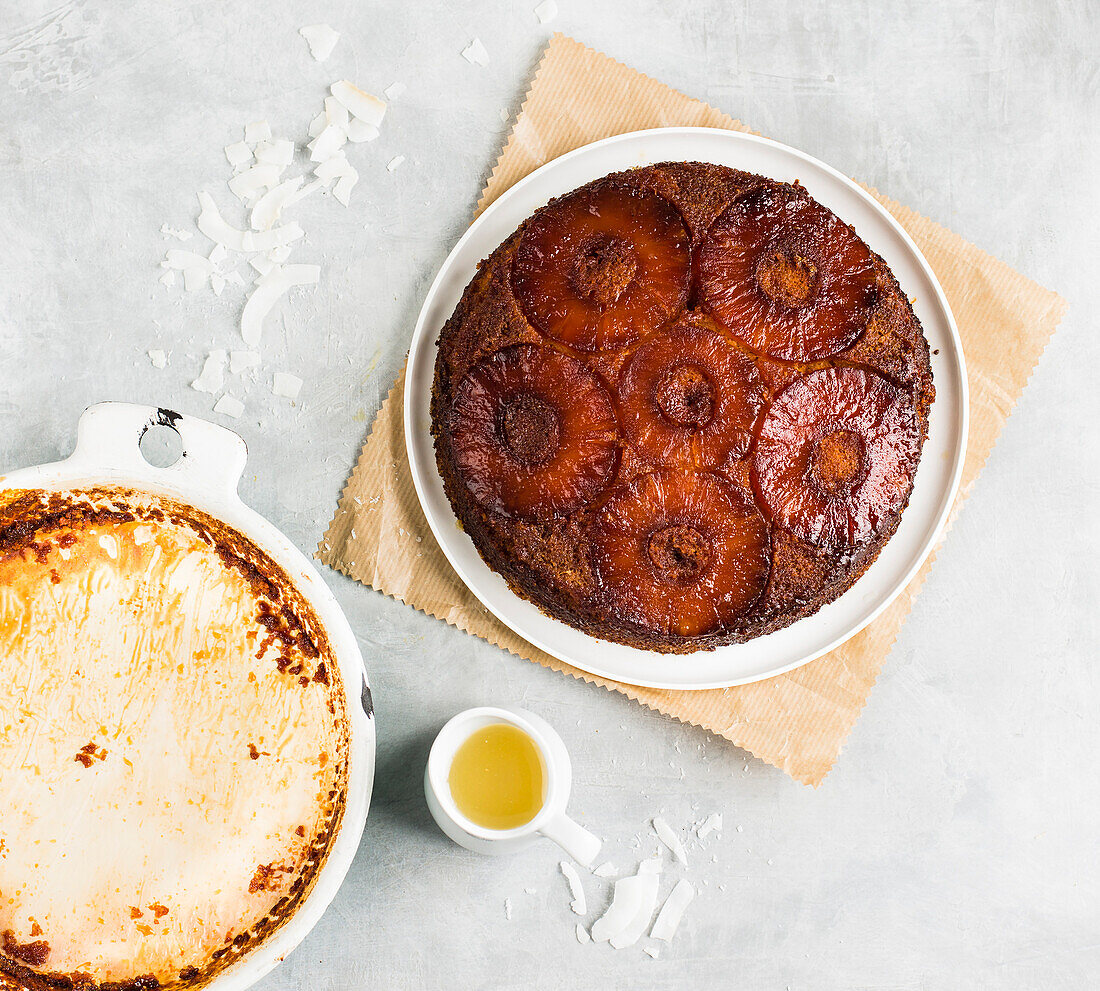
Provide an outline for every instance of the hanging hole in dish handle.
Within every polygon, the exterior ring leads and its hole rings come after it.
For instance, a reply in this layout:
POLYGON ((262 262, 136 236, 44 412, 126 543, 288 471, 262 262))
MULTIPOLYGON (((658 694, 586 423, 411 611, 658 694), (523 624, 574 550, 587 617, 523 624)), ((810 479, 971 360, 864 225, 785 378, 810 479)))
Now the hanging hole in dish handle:
POLYGON ((118 472, 203 490, 215 496, 234 498, 247 456, 245 441, 232 431, 201 419, 158 407, 116 402, 105 402, 87 408, 79 419, 76 449, 68 462, 95 472, 118 472), (172 451, 174 440, 154 442, 156 433, 164 434, 168 429, 178 436, 178 453, 173 461, 163 455, 172 451))

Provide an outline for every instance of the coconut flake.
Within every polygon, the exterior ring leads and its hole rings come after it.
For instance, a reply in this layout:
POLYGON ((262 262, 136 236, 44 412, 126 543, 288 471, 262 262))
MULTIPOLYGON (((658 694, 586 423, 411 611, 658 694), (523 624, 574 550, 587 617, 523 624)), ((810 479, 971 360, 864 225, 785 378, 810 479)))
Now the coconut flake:
POLYGON ((249 197, 259 195, 262 190, 271 188, 278 183, 281 170, 280 166, 264 163, 254 166, 234 176, 228 183, 229 189, 240 199, 244 200, 249 197))
POLYGON ((351 192, 358 180, 358 174, 354 169, 349 166, 348 172, 341 176, 337 181, 333 189, 333 194, 337 201, 346 207, 349 205, 351 192))
POLYGON ((325 23, 301 27, 298 33, 306 40, 313 58, 319 62, 324 62, 332 53, 340 37, 339 33, 325 23))
POLYGON ((591 937, 582 924, 577 923, 576 928, 576 936, 578 943, 585 944, 591 942, 591 937))
POLYGON ((660 875, 653 873, 640 873, 615 882, 612 902, 605 914, 592 926, 591 935, 594 942, 609 941, 614 948, 620 949, 633 944, 639 939, 647 926, 655 905, 660 875))
POLYGON ((161 276, 159 281, 168 288, 174 287, 176 280, 176 271, 170 269, 161 276))
POLYGON ((604 878, 612 876, 617 872, 613 864, 609 862, 605 862, 592 870, 592 873, 596 876, 604 878))
POLYGON ((262 252, 286 245, 302 237, 304 233, 301 227, 294 222, 262 232, 242 231, 232 227, 223 220, 211 196, 204 191, 198 193, 201 209, 197 224, 199 230, 212 240, 232 250, 246 252, 262 252))
POLYGON ((162 263, 164 267, 179 270, 185 270, 189 268, 197 268, 209 271, 213 270, 213 264, 208 257, 192 251, 181 249, 169 249, 166 253, 165 261, 162 263))
POLYGON ((555 19, 558 13, 558 8, 555 0, 545 0, 534 8, 534 13, 540 23, 545 24, 550 22, 555 19))
POLYGON ((475 37, 467 47, 462 52, 462 57, 472 64, 475 64, 483 67, 489 65, 489 57, 488 53, 480 39, 475 37))
POLYGON ((344 174, 350 167, 344 152, 340 152, 318 165, 314 170, 314 175, 321 181, 326 184, 344 174))
POLYGON ((253 158, 253 154, 251 148, 244 142, 236 142, 225 147, 224 152, 229 164, 236 169, 243 166, 253 158))
POLYGON ((226 283, 238 286, 244 286, 244 280, 238 271, 230 271, 225 274, 226 283))
POLYGON ((559 865, 562 873, 568 882, 573 899, 571 906, 572 911, 578 915, 585 915, 587 911, 585 895, 579 873, 574 866, 563 860, 559 865))
MULTIPOLYGON (((284 372, 275 372, 273 376, 272 393, 277 396, 295 400, 299 395, 303 382, 301 378, 292 374, 284 372)), ((510 907, 510 899, 507 903, 510 907)))
POLYGON ((327 96, 324 101, 324 112, 326 124, 337 126, 346 130, 350 122, 350 116, 346 107, 341 104, 334 96, 327 96))
POLYGON ((695 891, 692 885, 685 879, 680 879, 665 901, 650 932, 651 938, 664 941, 668 941, 672 939, 681 920, 683 913, 694 897, 695 891))
POLYGON ((174 237, 182 241, 187 241, 193 237, 193 232, 186 230, 173 228, 166 224, 162 224, 160 230, 163 235, 174 237))
POLYGON ((655 959, 659 958, 660 947, 648 946, 643 947, 643 951, 652 958, 655 959))
POLYGON ((262 333, 263 320, 280 297, 295 286, 314 284, 319 281, 320 270, 318 265, 288 265, 272 267, 266 274, 262 275, 255 288, 246 301, 241 320, 242 336, 246 343, 254 347, 258 344, 262 333))
POLYGON ((245 126, 244 137, 244 141, 248 144, 252 145, 271 140, 272 134, 268 120, 264 119, 250 123, 245 126))
POLYGON ((396 81, 383 90, 384 94, 389 101, 397 100, 407 89, 406 84, 396 81))
POLYGON ((330 123, 316 138, 307 145, 311 153, 311 161, 318 162, 323 162, 338 154, 340 150, 347 140, 346 131, 340 126, 330 123))
POLYGON ((719 832, 722 828, 723 821, 721 813, 712 813, 700 824, 696 831, 699 838, 704 839, 713 832, 719 832))
POLYGON ((686 852, 678 835, 668 824, 665 820, 659 817, 654 817, 652 825, 659 839, 665 844, 675 857, 682 865, 687 866, 686 852))
POLYGON ((346 131, 348 140, 354 143, 359 143, 376 140, 380 133, 378 128, 356 118, 350 121, 346 131))
POLYGON ((280 183, 261 197, 252 210, 250 218, 250 223, 253 230, 258 231, 269 230, 279 218, 281 211, 290 199, 298 190, 305 177, 300 175, 280 183))
POLYGON ((229 359, 229 370, 231 374, 237 375, 250 368, 260 365, 260 355, 257 351, 243 350, 235 350, 230 352, 229 359))
POLYGON ((185 292, 191 293, 198 292, 205 288, 210 276, 211 272, 207 269, 195 267, 190 267, 183 270, 185 292))
POLYGON ((512 919, 512 903, 510 898, 506 898, 504 901, 504 907, 505 917, 508 922, 512 919))
POLYGON ((224 289, 226 282, 225 278, 216 272, 210 274, 211 287, 214 293, 214 295, 219 297, 224 289))
POLYGON ((295 143, 288 139, 277 139, 272 141, 266 141, 257 145, 255 155, 257 162, 276 166, 280 168, 284 168, 292 163, 295 151, 295 143))
POLYGON ((266 275, 276 267, 275 263, 265 256, 258 256, 249 260, 249 264, 258 272, 261 277, 266 275))
POLYGON ((311 139, 317 137, 324 129, 328 123, 326 114, 322 111, 313 118, 308 129, 308 135, 311 139))
POLYGON ((148 351, 149 358, 154 368, 161 369, 165 368, 167 364, 167 355, 165 351, 161 349, 153 349, 148 351))
POLYGON ((405 160, 405 156, 398 155, 391 159, 386 166, 388 172, 394 172, 405 160))
POLYGON ((228 252, 224 245, 220 244, 215 244, 208 257, 213 268, 219 267, 224 260, 228 257, 228 252))
POLYGON ((191 383, 191 387, 197 391, 209 393, 214 393, 220 390, 223 382, 226 353, 225 349, 216 349, 209 352, 198 378, 191 383))
POLYGON ((214 405, 213 411, 233 418, 239 418, 244 410, 244 404, 236 398, 228 394, 223 394, 214 405))
POLYGON ((353 116, 364 122, 377 128, 380 127, 386 110, 385 102, 374 96, 363 91, 348 81, 344 80, 332 84, 329 91, 349 112, 353 116))

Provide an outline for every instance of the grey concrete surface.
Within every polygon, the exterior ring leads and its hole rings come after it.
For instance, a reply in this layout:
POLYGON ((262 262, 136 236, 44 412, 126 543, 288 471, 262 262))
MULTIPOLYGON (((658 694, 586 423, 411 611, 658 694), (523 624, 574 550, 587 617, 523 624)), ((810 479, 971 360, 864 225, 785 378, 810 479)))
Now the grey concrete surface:
MULTIPOLYGON (((240 292, 186 295, 160 286, 158 262, 173 243, 159 228, 193 226, 196 190, 228 178, 222 150, 249 120, 266 117, 280 135, 300 137, 332 80, 346 76, 373 90, 404 81, 377 142, 353 149, 363 178, 347 211, 326 196, 301 204, 307 239, 294 260, 322 262, 321 285, 288 299, 266 337, 263 374, 242 394, 248 409, 235 425, 251 448, 242 495, 309 552, 315 547, 370 421, 401 363, 424 290, 464 226, 500 147, 550 29, 560 29, 880 188, 1062 293, 1071 305, 946 545, 835 770, 816 792, 707 735, 512 657, 331 573, 329 578, 360 639, 378 702, 379 758, 375 799, 354 868, 320 925, 261 988, 722 988, 773 989, 1086 988, 1100 983, 1100 859, 1097 841, 1100 686, 1097 349, 1098 5, 1000 0, 965 3, 609 2, 561 0, 557 21, 541 27, 530 0, 516 4, 327 0, 203 3, 180 0, 25 0, 0 9, 0 471, 57 458, 71 449, 78 412, 104 398, 155 403, 209 416, 212 398, 189 389, 208 347, 236 347, 240 292), (556 851, 545 843, 509 860, 486 860, 453 847, 429 823, 418 783, 432 733, 457 708, 492 702, 522 703, 557 725, 575 756, 575 813, 609 840, 608 857, 624 870, 652 846, 645 821, 660 809, 674 825, 720 810, 726 829, 693 854, 688 875, 700 888, 675 941, 654 961, 640 951, 578 945, 556 851), (343 35, 326 64, 312 62, 296 28, 325 20, 343 35), (297 405, 270 396, 268 376, 281 367, 306 380, 297 405), (458 53, 479 35, 492 62, 472 67, 458 53), (145 351, 170 350, 169 368, 155 372, 145 351)), ((607 903, 606 885, 589 882, 590 921, 607 903)))

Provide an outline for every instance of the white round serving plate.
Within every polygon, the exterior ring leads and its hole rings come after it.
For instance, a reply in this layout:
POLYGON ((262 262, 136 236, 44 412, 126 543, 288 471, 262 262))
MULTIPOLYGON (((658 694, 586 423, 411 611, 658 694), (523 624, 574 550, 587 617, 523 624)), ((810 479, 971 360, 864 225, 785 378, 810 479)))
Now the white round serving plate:
POLYGON ((428 292, 412 339, 406 375, 404 417, 406 443, 414 485, 432 532, 457 573, 486 607, 516 633, 545 652, 589 673, 637 686, 670 689, 702 689, 740 685, 779 675, 830 651, 864 628, 902 591, 930 553, 944 525, 959 484, 968 432, 968 388, 961 342, 945 295, 924 256, 894 218, 858 184, 809 155, 762 137, 719 129, 684 127, 626 133, 582 147, 539 168, 493 202, 454 246, 428 292), (504 579, 488 567, 457 522, 438 473, 430 427, 430 402, 439 333, 481 262, 530 215, 549 200, 606 174, 665 161, 706 161, 788 182, 799 180, 812 196, 848 223, 885 260, 910 298, 930 345, 937 396, 910 502, 895 534, 866 573, 846 593, 814 614, 781 630, 745 643, 684 655, 663 654, 600 640, 549 616, 511 591, 504 579))
POLYGON ((326 858, 308 894, 284 923, 204 985, 219 991, 242 991, 264 976, 300 943, 321 917, 345 877, 360 843, 372 791, 376 741, 372 699, 357 640, 336 600, 309 560, 273 525, 242 502, 236 490, 248 456, 244 440, 234 432, 204 420, 153 407, 107 401, 88 408, 79 419, 76 449, 67 460, 17 470, 0 476, 0 492, 15 489, 62 491, 119 486, 173 499, 221 521, 253 542, 283 569, 322 624, 341 675, 349 730, 349 770, 343 817, 326 858), (169 467, 155 467, 144 458, 138 445, 146 431, 159 425, 175 429, 182 443, 182 456, 169 467))

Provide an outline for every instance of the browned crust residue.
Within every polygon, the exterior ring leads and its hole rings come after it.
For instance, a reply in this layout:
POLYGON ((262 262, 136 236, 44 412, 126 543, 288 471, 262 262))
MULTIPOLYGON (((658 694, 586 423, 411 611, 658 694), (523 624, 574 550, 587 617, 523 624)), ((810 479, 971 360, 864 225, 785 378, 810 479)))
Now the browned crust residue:
MULTIPOLYGON (((10 490, 0 493, 0 560, 14 555, 45 565, 56 548, 72 548, 86 527, 141 521, 187 527, 217 553, 222 563, 243 575, 262 607, 256 621, 266 629, 268 641, 285 647, 275 664, 281 672, 325 687, 326 706, 340 728, 337 783, 324 807, 325 820, 303 855, 304 868, 291 880, 286 892, 252 928, 233 936, 227 946, 213 952, 207 965, 185 967, 168 987, 202 987, 290 919, 309 891, 326 859, 343 817, 348 767, 349 733, 339 669, 331 663, 331 648, 321 624, 286 572, 243 534, 190 506, 123 487, 95 487, 77 491, 10 490), (286 656, 295 648, 304 658, 320 661, 311 671, 286 656)), ((152 973, 128 981, 97 982, 94 975, 84 972, 60 973, 39 970, 46 964, 50 945, 44 940, 21 944, 9 930, 0 943, 0 986, 37 991, 150 991, 163 986, 152 973)), ((106 750, 89 742, 73 758, 86 767, 109 756, 106 750)), ((156 902, 147 906, 155 924, 169 911, 166 906, 156 902)), ((136 920, 145 917, 140 907, 130 906, 130 917, 151 936, 156 930, 136 920)), ((272 864, 263 884, 291 869, 272 864)))

